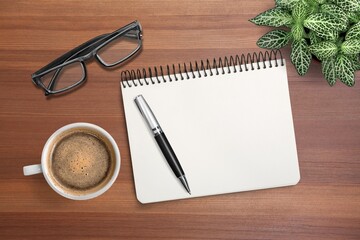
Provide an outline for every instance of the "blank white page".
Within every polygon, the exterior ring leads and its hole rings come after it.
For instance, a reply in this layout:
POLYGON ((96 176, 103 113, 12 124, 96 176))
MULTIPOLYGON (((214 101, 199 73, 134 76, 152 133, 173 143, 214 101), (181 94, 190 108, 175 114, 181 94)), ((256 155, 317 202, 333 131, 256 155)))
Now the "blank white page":
POLYGON ((205 77, 203 72, 201 77, 195 72, 196 78, 175 81, 172 74, 172 83, 166 75, 166 82, 140 86, 125 87, 121 84, 131 156, 137 198, 141 203, 145 203, 204 196, 285 186, 298 184, 300 177, 286 70, 286 65, 275 67, 274 60, 270 69, 268 60, 264 69, 239 72, 239 66, 236 73, 228 73, 222 74, 210 76, 205 77), (191 191, 189 195, 171 170, 156 142, 151 131, 136 106, 134 99, 139 93, 144 96, 171 144, 186 175, 191 191))

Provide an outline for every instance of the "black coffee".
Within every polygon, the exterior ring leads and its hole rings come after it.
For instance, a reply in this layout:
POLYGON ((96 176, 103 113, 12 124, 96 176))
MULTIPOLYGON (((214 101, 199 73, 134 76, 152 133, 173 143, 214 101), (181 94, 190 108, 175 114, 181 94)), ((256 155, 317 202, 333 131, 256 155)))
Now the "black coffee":
POLYGON ((85 131, 79 130, 67 134, 59 139, 55 145, 51 154, 51 171, 54 177, 60 185, 71 190, 78 191, 84 191, 95 188, 106 180, 112 167, 112 155, 107 144, 94 134, 85 131))

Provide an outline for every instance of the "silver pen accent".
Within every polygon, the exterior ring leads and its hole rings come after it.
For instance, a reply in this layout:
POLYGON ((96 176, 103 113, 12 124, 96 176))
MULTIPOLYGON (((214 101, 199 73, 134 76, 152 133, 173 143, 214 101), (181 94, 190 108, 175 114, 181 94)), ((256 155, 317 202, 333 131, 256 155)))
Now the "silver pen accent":
POLYGON ((155 136, 161 133, 162 131, 162 130, 159 124, 152 111, 145 100, 142 95, 138 95, 134 100, 140 112, 148 124, 155 136))

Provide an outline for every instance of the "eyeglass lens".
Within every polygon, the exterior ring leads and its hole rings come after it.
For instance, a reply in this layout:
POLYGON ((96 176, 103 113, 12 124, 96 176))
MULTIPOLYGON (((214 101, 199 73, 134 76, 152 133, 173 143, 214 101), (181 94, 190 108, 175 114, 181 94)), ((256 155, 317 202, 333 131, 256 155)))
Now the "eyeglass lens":
POLYGON ((132 30, 130 30, 123 35, 117 38, 100 49, 97 53, 98 57, 102 59, 106 64, 111 65, 120 62, 125 58, 127 57, 134 51, 139 47, 140 41, 137 36, 138 36, 138 31, 132 30))
POLYGON ((83 67, 80 62, 75 62, 65 66, 60 69, 55 70, 43 76, 41 79, 42 84, 48 89, 52 90, 53 91, 58 91, 72 86, 83 80, 85 73, 83 67), (52 78, 55 77, 54 79, 52 78))

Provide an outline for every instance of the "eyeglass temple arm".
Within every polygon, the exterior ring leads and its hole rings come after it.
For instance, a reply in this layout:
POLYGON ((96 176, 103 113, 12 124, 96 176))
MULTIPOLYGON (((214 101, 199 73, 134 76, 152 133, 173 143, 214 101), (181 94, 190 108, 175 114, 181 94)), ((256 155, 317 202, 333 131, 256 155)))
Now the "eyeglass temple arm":
POLYGON ((129 38, 136 39, 138 38, 138 34, 136 33, 126 33, 124 36, 129 38))
MULTIPOLYGON (((114 35, 116 35, 113 33, 115 32, 104 35, 103 35, 102 39, 99 39, 88 46, 84 47, 85 48, 78 51, 78 52, 71 56, 63 62, 65 62, 71 60, 71 59, 79 57, 79 55, 85 55, 97 48, 97 47, 105 41, 106 41, 114 35)), ((127 33, 123 36, 132 39, 138 39, 138 34, 136 33, 127 33)))
MULTIPOLYGON (((114 31, 113 33, 105 34, 99 36, 93 39, 91 39, 96 41, 90 42, 89 42, 88 46, 84 46, 84 48, 75 53, 67 59, 66 58, 64 62, 68 61, 79 56, 79 55, 83 55, 88 53, 92 51, 98 47, 98 45, 103 43, 103 41, 105 41, 112 37, 113 34, 114 36, 114 31), (100 37, 102 38, 98 38, 98 37, 100 37)), ((127 33, 123 36, 125 37, 133 39, 138 39, 138 34, 136 33, 127 33)))
POLYGON ((109 34, 102 34, 78 46, 70 51, 59 57, 40 69, 33 74, 34 75, 40 74, 42 72, 48 69, 50 69, 69 60, 72 57, 78 53, 78 52, 94 43, 100 39, 104 37, 109 34))

